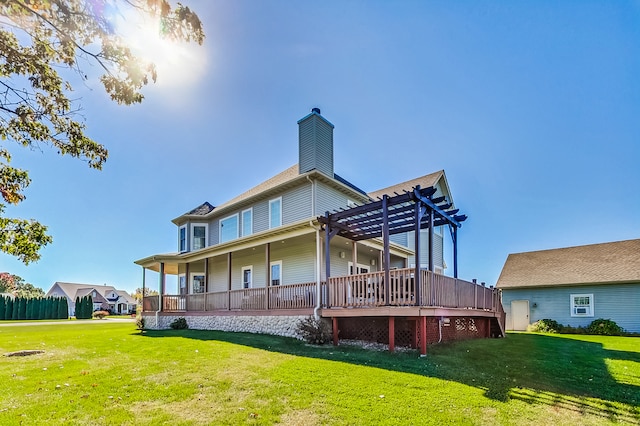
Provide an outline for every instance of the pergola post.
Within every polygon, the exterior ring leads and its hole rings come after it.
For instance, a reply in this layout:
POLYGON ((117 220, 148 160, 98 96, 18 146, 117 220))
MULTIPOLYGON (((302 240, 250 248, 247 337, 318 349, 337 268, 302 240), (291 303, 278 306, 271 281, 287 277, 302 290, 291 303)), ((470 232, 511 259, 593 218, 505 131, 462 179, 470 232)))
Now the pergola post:
POLYGON ((458 273, 457 252, 457 227, 453 225, 453 253, 454 273, 454 278, 458 278, 458 273))
POLYGON ((415 299, 414 304, 419 306, 421 304, 420 271, 420 230, 421 210, 421 206, 418 200, 415 204, 414 230, 415 234, 414 236, 415 244, 414 254, 415 260, 414 284, 415 286, 415 299))
POLYGON ((383 245, 383 256, 384 284, 385 304, 390 305, 390 271, 389 273, 390 265, 389 234, 388 213, 388 197, 385 193, 382 200, 382 207, 383 223, 382 227, 383 245))
MULTIPOLYGON (((325 214, 326 223, 325 224, 326 237, 325 238, 325 277, 326 287, 327 307, 331 307, 331 301, 330 297, 331 295, 329 277, 330 279, 330 241, 331 237, 330 224, 330 215, 328 211, 325 214)), ((336 337, 334 337, 334 344, 338 345, 336 342, 336 337)), ((334 323, 334 328, 337 327, 337 323, 334 323)))

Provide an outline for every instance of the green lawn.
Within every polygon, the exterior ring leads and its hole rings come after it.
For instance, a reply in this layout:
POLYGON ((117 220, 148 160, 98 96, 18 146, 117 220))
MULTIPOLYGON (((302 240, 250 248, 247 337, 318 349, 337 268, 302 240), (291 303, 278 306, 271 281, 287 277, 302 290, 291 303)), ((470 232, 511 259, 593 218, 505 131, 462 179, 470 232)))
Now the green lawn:
POLYGON ((416 352, 391 354, 344 346, 311 347, 295 340, 270 336, 186 330, 138 333, 132 323, 91 323, 65 326, 0 327, 0 353, 26 349, 44 349, 46 353, 29 357, 0 358, 0 424, 123 424, 127 425, 188 424, 285 424, 302 425, 325 424, 475 424, 562 425, 623 423, 640 425, 640 343, 639 338, 524 334, 511 334, 505 339, 486 339, 429 347, 429 354, 421 359, 416 352))

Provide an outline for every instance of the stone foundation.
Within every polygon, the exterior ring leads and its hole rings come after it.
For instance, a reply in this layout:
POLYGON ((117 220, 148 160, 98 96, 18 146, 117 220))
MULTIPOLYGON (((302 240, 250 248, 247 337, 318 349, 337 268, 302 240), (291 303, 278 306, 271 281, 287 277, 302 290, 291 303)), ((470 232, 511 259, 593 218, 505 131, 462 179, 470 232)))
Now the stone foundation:
POLYGON ((182 315, 159 315, 157 325, 155 314, 143 315, 145 322, 145 328, 150 329, 169 329, 172 322, 181 317, 185 318, 190 329, 256 333, 261 334, 268 334, 301 339, 297 332, 297 326, 300 320, 307 318, 309 316, 252 316, 248 315, 236 316, 228 315, 220 316, 196 315, 198 316, 182 315))

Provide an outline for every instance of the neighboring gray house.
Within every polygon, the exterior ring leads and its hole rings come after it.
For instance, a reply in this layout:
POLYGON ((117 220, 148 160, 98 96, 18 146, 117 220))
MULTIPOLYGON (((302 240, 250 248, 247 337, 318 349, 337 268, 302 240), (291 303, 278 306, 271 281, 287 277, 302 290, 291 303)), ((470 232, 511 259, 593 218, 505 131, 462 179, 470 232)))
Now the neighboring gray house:
POLYGON ((496 286, 502 291, 502 301, 506 315, 506 326, 508 330, 526 330, 527 325, 541 319, 553 319, 565 325, 586 326, 598 318, 611 319, 628 332, 640 332, 640 239, 522 253, 509 254, 496 286))
POLYGON ((114 314, 128 314, 136 312, 136 301, 125 291, 116 289, 112 286, 60 282, 56 282, 46 294, 45 297, 66 297, 68 301, 69 311, 69 316, 75 316, 75 301, 77 297, 81 298, 88 295, 92 296, 94 310, 106 310, 110 311, 114 314))

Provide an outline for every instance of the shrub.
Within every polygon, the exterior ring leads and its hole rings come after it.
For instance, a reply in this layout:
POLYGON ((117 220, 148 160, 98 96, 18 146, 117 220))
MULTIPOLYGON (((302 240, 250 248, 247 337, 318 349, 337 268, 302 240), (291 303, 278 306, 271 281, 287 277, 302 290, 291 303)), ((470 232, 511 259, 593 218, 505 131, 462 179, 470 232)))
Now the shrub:
POLYGON ((104 317, 109 316, 109 312, 107 311, 101 310, 99 311, 94 311, 92 315, 94 319, 104 319, 104 317))
POLYGON ((604 319, 600 318, 593 321, 587 328, 589 334, 601 335, 616 336, 623 334, 624 330, 613 321, 609 319, 604 319))
POLYGON ((332 339, 332 330, 330 324, 326 321, 311 316, 300 321, 297 325, 297 332, 307 343, 314 344, 324 344, 330 342, 332 339))
POLYGON ((182 317, 175 319, 169 326, 173 329, 188 329, 188 325, 186 319, 183 317, 182 317))
POLYGON ((140 333, 143 334, 145 330, 145 319, 141 316, 136 319, 136 326, 139 331, 140 329, 140 333))
POLYGON ((528 326, 528 331, 532 332, 549 333, 560 333, 563 327, 561 324, 554 320, 550 319, 541 319, 528 326))

